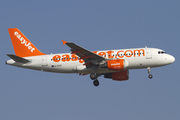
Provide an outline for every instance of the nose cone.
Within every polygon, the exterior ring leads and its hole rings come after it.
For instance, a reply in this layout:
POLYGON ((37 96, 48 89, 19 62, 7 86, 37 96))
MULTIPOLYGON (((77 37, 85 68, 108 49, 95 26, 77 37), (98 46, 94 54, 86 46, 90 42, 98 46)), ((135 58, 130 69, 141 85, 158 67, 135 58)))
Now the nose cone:
POLYGON ((168 61, 170 64, 174 62, 175 60, 175 58, 173 56, 169 55, 168 57, 168 61))
POLYGON ((175 60, 175 59, 172 55, 170 59, 171 61, 172 64, 175 60))

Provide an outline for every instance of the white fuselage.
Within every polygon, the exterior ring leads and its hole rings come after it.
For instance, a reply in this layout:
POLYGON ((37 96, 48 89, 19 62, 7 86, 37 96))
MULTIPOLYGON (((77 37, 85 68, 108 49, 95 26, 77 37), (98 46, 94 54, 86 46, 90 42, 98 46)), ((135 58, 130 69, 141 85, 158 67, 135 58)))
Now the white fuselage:
POLYGON ((8 29, 13 46, 14 47, 15 55, 11 54, 6 55, 12 59, 7 61, 6 60, 6 64, 19 67, 42 71, 60 73, 79 73, 79 75, 85 75, 90 74, 90 78, 95 81, 93 81, 94 86, 99 86, 98 78, 102 75, 106 78, 118 81, 123 81, 129 79, 129 69, 136 69, 147 68, 149 74, 148 77, 152 80, 151 68, 156 67, 167 65, 172 63, 176 60, 172 55, 166 54, 163 50, 155 48, 150 48, 144 47, 146 48, 123 49, 112 50, 92 51, 92 52, 72 42, 68 42, 62 39, 63 45, 67 45, 70 49, 71 53, 51 54, 48 55, 43 53, 35 47, 35 45, 17 28, 10 28, 8 29))
MULTIPOLYGON (((10 65, 26 68, 50 72, 63 73, 77 73, 88 74, 93 72, 100 73, 106 73, 113 72, 112 70, 104 69, 100 68, 96 66, 90 68, 86 68, 86 65, 84 65, 84 61, 77 56, 77 55, 69 53, 63 53, 61 54, 53 54, 37 56, 29 57, 23 57, 26 59, 30 60, 31 62, 25 64, 16 62, 12 59, 7 61, 6 63, 10 65)), ((113 50, 95 51, 93 52, 108 59, 124 59, 125 61, 125 65, 124 69, 138 69, 150 67, 157 67, 167 65, 173 63, 175 59, 174 57, 170 55, 165 53, 163 50, 155 48, 137 48, 133 49, 123 49, 113 50)))

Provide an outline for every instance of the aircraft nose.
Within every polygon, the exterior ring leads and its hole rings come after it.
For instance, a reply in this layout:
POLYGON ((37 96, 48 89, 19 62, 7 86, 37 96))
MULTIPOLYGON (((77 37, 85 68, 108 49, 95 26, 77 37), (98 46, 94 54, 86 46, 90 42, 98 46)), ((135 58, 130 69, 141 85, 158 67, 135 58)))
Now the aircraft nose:
POLYGON ((172 64, 175 60, 175 57, 172 56, 171 58, 172 64))
POLYGON ((168 58, 169 62, 172 63, 176 60, 175 59, 174 57, 170 55, 168 58))

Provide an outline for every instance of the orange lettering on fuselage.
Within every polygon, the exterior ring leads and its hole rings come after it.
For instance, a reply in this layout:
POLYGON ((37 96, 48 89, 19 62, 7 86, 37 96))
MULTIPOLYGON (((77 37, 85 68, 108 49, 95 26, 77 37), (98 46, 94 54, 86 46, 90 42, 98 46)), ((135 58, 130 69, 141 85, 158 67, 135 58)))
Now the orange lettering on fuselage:
POLYGON ((73 61, 77 61, 78 60, 78 56, 74 54, 71 55, 71 60, 73 61))
POLYGON ((120 50, 122 51, 118 51, 117 54, 117 55, 119 58, 123 58, 124 56, 124 51, 120 50))
MULTIPOLYGON (((133 56, 134 53, 134 57, 140 57, 141 53, 144 57, 145 55, 145 50, 143 49, 137 49, 135 50, 130 50, 122 51, 124 50, 117 51, 117 54, 115 54, 115 51, 108 51, 102 52, 104 51, 99 52, 97 51, 93 51, 93 53, 98 54, 100 56, 102 56, 108 58, 115 58, 119 57, 117 58, 122 58, 126 57, 129 58, 133 56)), ((79 58, 76 54, 72 54, 71 57, 69 54, 66 54, 62 55, 62 58, 61 57, 60 55, 57 55, 53 56, 52 60, 55 62, 60 62, 60 59, 62 59, 62 61, 62 62, 77 61, 79 60, 79 63, 84 63, 84 60, 83 59, 79 59, 79 58)))
POLYGON ((104 52, 99 52, 98 54, 99 56, 103 56, 107 54, 104 52))
POLYGON ((143 55, 144 56, 145 56, 145 52, 144 49, 140 49, 140 50, 134 50, 134 57, 135 57, 137 52, 138 52, 138 56, 140 56, 141 50, 143 55))
POLYGON ((70 59, 69 55, 65 54, 66 55, 62 55, 62 60, 63 62, 68 61, 70 61, 70 59))
POLYGON ((96 54, 97 54, 98 51, 91 51, 96 54))
POLYGON ((85 60, 81 59, 80 58, 79 63, 84 63, 84 61, 85 60))
POLYGON ((133 53, 131 50, 126 50, 128 51, 124 51, 126 52, 124 53, 126 57, 131 57, 133 53), (128 53, 129 53, 129 54, 128 55, 128 53))
POLYGON ((115 56, 112 56, 112 53, 114 53, 114 51, 107 51, 106 53, 108 54, 108 58, 113 58, 115 56))
POLYGON ((61 56, 60 55, 56 55, 51 59, 55 62, 59 62, 61 58, 61 56))

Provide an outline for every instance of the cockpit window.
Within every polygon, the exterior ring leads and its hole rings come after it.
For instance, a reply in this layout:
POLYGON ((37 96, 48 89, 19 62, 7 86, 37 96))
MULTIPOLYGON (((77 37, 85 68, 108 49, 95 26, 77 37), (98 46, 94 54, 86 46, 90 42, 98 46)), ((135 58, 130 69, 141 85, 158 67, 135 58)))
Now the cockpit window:
POLYGON ((166 52, 164 51, 158 51, 158 54, 166 54, 166 52))

